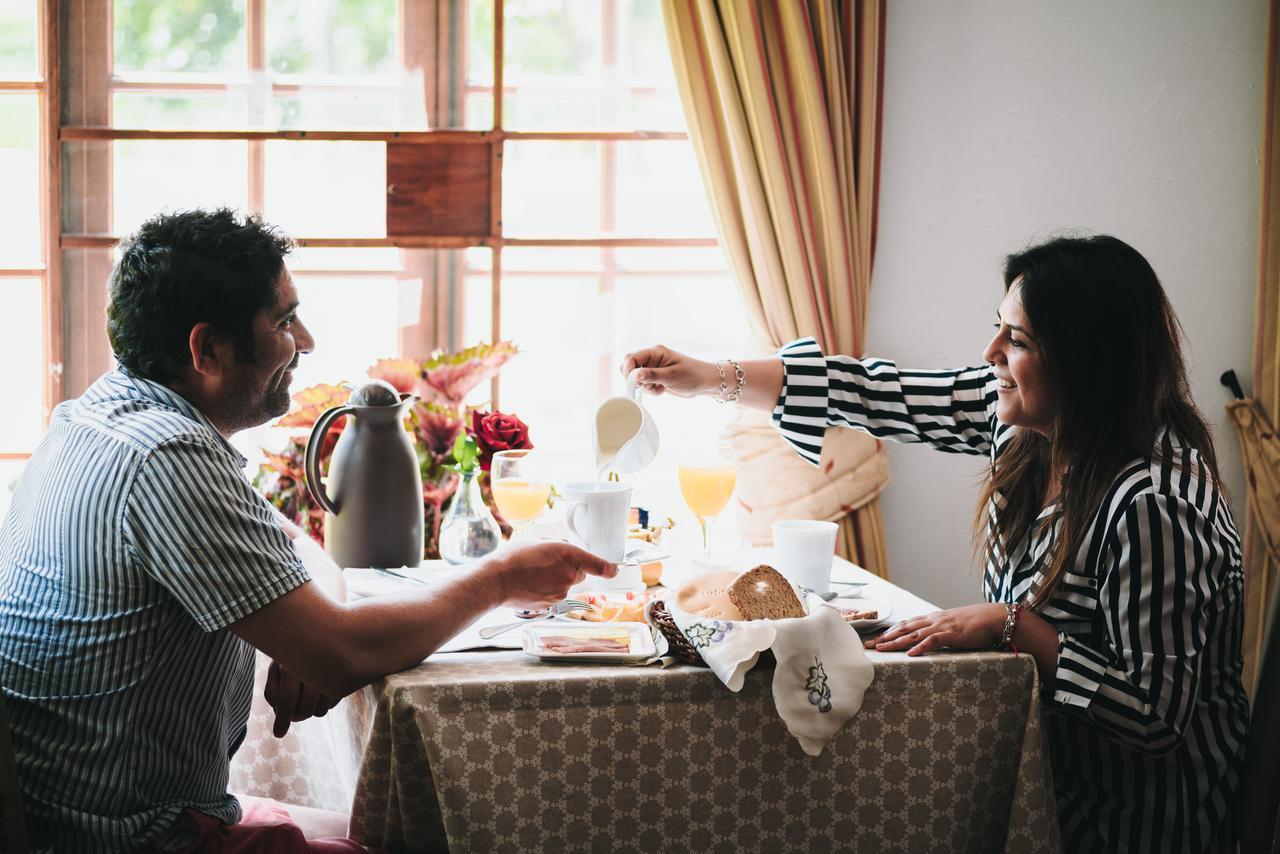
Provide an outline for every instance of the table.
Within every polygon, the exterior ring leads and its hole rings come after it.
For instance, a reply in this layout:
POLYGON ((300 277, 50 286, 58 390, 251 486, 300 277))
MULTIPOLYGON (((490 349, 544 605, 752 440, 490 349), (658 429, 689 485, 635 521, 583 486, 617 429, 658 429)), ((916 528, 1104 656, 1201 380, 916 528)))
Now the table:
MULTIPOLYGON (((807 757, 776 715, 770 690, 771 674, 759 666, 735 695, 704 668, 544 665, 511 651, 440 653, 351 697, 325 719, 298 724, 270 758, 252 732, 232 780, 259 784, 243 791, 352 812, 352 837, 396 850, 674 850, 1055 851, 1058 847, 1056 815, 1032 658, 1004 653, 937 654, 919 658, 871 653, 877 672, 862 709, 819 758, 807 757), (261 789, 273 762, 279 775, 261 789)), ((868 595, 894 596, 894 619, 933 608, 905 591, 846 565, 836 575, 868 580, 868 595)), ((258 696, 250 727, 270 729, 270 714, 258 696)))

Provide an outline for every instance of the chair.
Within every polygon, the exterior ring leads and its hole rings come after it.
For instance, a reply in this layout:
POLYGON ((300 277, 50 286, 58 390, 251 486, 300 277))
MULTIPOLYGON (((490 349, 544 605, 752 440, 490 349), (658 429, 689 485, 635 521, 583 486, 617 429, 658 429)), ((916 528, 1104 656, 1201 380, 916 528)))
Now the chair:
POLYGON ((1280 584, 1272 596, 1260 659, 1251 715, 1251 723, 1244 770, 1240 790, 1240 804, 1242 823, 1242 852, 1252 852, 1280 854, 1280 834, 1277 826, 1280 819, 1280 612, 1280 584))
POLYGON ((0 692, 0 838, 4 843, 3 850, 15 854, 24 854, 30 850, 26 830, 21 791, 18 784, 15 758, 9 728, 7 713, 2 692, 0 692))

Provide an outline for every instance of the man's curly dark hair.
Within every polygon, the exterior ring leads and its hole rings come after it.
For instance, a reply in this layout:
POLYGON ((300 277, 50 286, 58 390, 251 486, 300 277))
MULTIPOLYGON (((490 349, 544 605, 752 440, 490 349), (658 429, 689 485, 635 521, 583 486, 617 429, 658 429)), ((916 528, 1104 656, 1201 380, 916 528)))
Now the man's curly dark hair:
POLYGON ((254 215, 242 217, 228 208, 196 210, 157 215, 143 223, 122 245, 122 255, 110 278, 110 303, 107 310, 109 341, 120 365, 135 375, 162 383, 172 381, 190 361, 189 334, 197 323, 206 322, 233 341, 238 359, 251 364, 254 358, 252 323, 257 312, 272 305, 285 256, 291 251, 292 241, 254 215))

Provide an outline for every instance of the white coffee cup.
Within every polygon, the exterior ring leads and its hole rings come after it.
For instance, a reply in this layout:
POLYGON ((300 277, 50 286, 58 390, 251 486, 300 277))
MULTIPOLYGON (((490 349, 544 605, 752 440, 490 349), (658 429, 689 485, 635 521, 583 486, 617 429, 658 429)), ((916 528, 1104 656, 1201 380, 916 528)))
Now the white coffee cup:
POLYGON ((830 591, 830 578, 838 527, 836 523, 816 520, 785 520, 773 522, 772 527, 776 567, 783 576, 794 584, 821 593, 830 591))
POLYGON ((624 559, 632 485, 615 482, 595 481, 570 483, 565 486, 566 505, 565 522, 572 539, 586 550, 606 560, 620 562, 624 559))

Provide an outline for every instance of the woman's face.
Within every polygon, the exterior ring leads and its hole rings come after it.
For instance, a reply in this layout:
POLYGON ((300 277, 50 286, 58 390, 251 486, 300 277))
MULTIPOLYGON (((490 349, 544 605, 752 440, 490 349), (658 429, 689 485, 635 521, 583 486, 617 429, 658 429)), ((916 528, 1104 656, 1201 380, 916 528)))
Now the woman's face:
POLYGON ((1002 423, 1031 429, 1050 436, 1057 414, 1056 398, 1050 387, 1039 344, 1023 310, 1020 281, 1015 281, 999 308, 995 334, 983 353, 983 358, 993 366, 998 383, 997 417, 1002 423))

